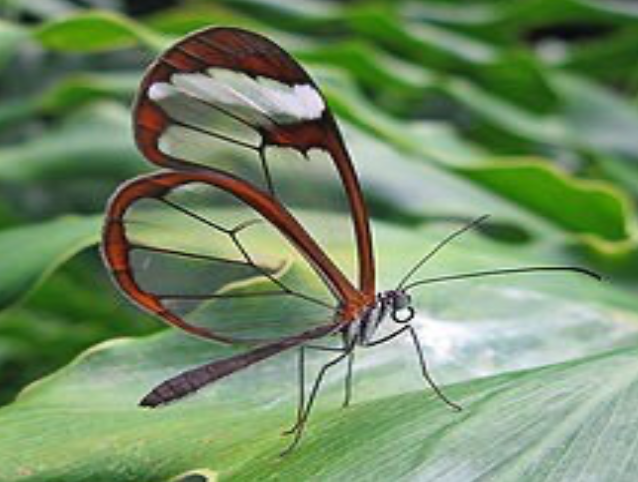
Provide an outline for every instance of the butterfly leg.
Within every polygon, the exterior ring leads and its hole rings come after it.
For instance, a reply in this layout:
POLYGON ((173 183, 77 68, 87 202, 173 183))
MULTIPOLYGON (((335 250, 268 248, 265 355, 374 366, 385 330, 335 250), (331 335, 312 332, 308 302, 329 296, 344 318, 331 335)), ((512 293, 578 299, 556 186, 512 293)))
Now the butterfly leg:
POLYGON ((289 435, 295 432, 299 426, 303 412, 303 408, 305 405, 305 351, 306 347, 301 346, 299 350, 298 365, 298 376, 299 394, 296 421, 292 427, 282 432, 282 435, 289 435))
POLYGON ((449 399, 441 390, 434 381, 430 375, 427 366, 425 358, 416 330, 411 325, 407 325, 407 331, 409 332, 418 356, 423 377, 439 398, 451 408, 457 411, 461 411, 462 407, 449 399))
MULTIPOLYGON (((344 379, 344 399, 342 405, 344 408, 349 406, 352 398, 352 393, 353 371, 355 353, 353 349, 349 351, 346 375, 344 379)), ((343 346, 340 348, 330 347, 314 346, 310 345, 308 348, 325 351, 342 352, 348 351, 348 337, 344 334, 342 338, 343 346)))
POLYGON ((344 409, 350 405, 352 395, 353 370, 355 354, 354 350, 351 350, 348 355, 348 359, 347 370, 345 379, 344 396, 344 400, 342 406, 344 409))
POLYGON ((294 432, 294 438, 290 444, 280 455, 285 456, 293 451, 300 441, 307 421, 322 382, 325 375, 330 368, 336 365, 348 357, 350 353, 354 348, 354 343, 345 350, 345 351, 322 367, 316 378, 312 388, 307 402, 300 416, 294 432))
POLYGON ((383 344, 391 340, 405 332, 411 327, 407 325, 383 337, 373 341, 366 343, 365 347, 372 347, 378 345, 383 344))
POLYGON ((370 342, 366 344, 366 347, 370 347, 388 342, 389 341, 404 333, 408 332, 410 335, 418 357, 421 369, 422 375, 428 384, 439 398, 451 408, 457 411, 461 411, 462 407, 449 399, 441 390, 434 381, 429 373, 429 372, 423 351, 416 331, 412 325, 406 325, 401 328, 379 339, 370 342))
POLYGON ((296 421, 292 427, 282 432, 282 435, 289 435, 295 432, 298 428, 301 422, 301 417, 303 412, 303 408, 305 404, 305 349, 311 349, 321 351, 338 352, 343 353, 346 348, 328 347, 313 345, 306 345, 301 347, 300 348, 298 362, 299 398, 296 421))

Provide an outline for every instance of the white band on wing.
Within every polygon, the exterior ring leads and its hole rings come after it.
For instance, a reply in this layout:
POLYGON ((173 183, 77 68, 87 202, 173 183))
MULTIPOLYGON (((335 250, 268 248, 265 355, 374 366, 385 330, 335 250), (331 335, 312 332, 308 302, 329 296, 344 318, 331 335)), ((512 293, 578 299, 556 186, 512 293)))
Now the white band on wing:
POLYGON ((165 101, 177 92, 216 106, 256 127, 272 125, 272 123, 291 124, 320 118, 325 110, 325 104, 321 96, 314 87, 308 84, 288 85, 269 78, 261 77, 254 78, 244 74, 226 69, 211 68, 205 73, 178 73, 171 75, 170 83, 156 83, 149 88, 149 97, 164 107, 165 101))

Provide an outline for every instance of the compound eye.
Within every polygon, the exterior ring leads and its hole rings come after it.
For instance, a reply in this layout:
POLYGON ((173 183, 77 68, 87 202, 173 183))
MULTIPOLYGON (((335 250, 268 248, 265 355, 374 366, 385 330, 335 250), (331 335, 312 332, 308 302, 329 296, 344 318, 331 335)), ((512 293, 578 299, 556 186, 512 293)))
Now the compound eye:
POLYGON ((414 318, 415 314, 415 309, 409 306, 399 310, 394 310, 391 315, 393 320, 397 323, 406 323, 410 321, 414 318))
POLYGON ((409 307, 411 303, 411 299, 410 295, 404 292, 397 292, 394 297, 392 301, 393 301, 393 306, 395 310, 400 311, 405 309, 409 307))

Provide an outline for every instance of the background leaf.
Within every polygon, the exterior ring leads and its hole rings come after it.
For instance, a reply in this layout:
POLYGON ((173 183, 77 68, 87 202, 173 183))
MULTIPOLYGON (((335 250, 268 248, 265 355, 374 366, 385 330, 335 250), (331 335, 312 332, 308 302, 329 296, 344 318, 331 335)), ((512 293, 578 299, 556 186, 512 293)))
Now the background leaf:
MULTIPOLYGON (((355 405, 345 413, 336 408, 342 392, 341 372, 331 374, 306 442, 294 456, 281 461, 276 456, 285 444, 279 434, 292 417, 296 396, 293 353, 285 354, 241 373, 175 406, 149 411, 136 407, 136 402, 153 384, 190 366, 239 350, 192 339, 173 331, 144 339, 112 341, 88 351, 69 367, 27 389, 14 404, 1 411, 0 449, 15 447, 11 459, 0 470, 5 478, 20 480, 23 474, 76 479, 163 480, 188 470, 205 468, 237 480, 250 480, 276 463, 278 476, 290 481, 306 477, 323 460, 322 479, 342 480, 367 458, 367 470, 396 478, 402 474, 430 478, 449 472, 449 480, 467 480, 467 473, 447 458, 448 446, 490 462, 479 468, 486 473, 509 459, 514 452, 530 450, 525 468, 539 463, 538 440, 546 440, 547 431, 570 410, 585 414, 588 406, 599 411, 602 417, 612 417, 608 401, 633 378, 628 354, 610 355, 608 362, 585 361, 476 381, 477 376, 541 365, 611 348, 637 336, 635 298, 619 296, 607 287, 576 279, 542 280, 520 278, 513 298, 511 282, 486 281, 461 303, 449 303, 468 289, 454 285, 417 292, 420 315, 418 324, 435 376, 442 381, 471 380, 451 387, 449 394, 466 407, 461 415, 451 412, 423 388, 407 340, 359 353, 355 405), (601 364, 616 374, 608 392, 592 401, 587 387, 598 385, 601 364), (517 316, 513 307, 525 308, 526 317, 517 316), (357 448, 344 457, 344 446, 351 444, 357 448), (494 302, 490 305, 473 302, 487 297, 494 302), (384 456, 370 461, 371 450, 384 456), (597 333, 614 333, 614 337, 600 338, 597 333), (512 433, 520 434, 512 447, 512 433), (626 371, 617 367, 625 359, 626 371), (561 399, 554 407, 547 401, 561 399)), ((507 262, 495 245, 475 237, 465 246, 452 247, 428 272, 447 272, 507 262)), ((387 285, 405 269, 397 253, 410 252, 438 234, 385 228, 378 231, 387 285)), ((564 452, 564 463, 573 463, 598 441, 590 439, 579 453, 564 452)), ((263 301, 260 310, 281 311, 281 304, 263 301)), ((313 354, 311 366, 315 371, 327 356, 313 354)), ((571 431, 558 426, 555 435, 568 439, 571 431)), ((572 430, 579 426, 579 417, 572 417, 572 430)))
POLYGON ((62 19, 57 19, 43 25, 35 32, 35 37, 46 47, 57 50, 76 52, 94 52, 108 50, 119 49, 133 45, 139 42, 151 48, 160 49, 167 45, 167 39, 135 22, 111 12, 101 12, 100 11, 76 14, 62 19))
MULTIPOLYGON (((24 2, 8 0, 0 8, 0 201, 0 404, 0 480, 182 480, 191 472, 227 480, 577 480, 631 480, 636 466, 632 362, 637 345, 638 252, 636 242, 638 72, 635 59, 638 12, 631 2, 582 0, 448 2, 419 0, 341 2, 250 0, 152 2, 55 0, 24 2), (296 395, 294 352, 272 359, 174 406, 155 411, 138 410, 136 403, 151 386, 183 369, 243 349, 209 344, 171 332, 154 333, 162 328, 118 295, 102 266, 97 248, 103 208, 118 183, 152 168, 135 149, 130 127, 130 105, 142 73, 157 53, 183 34, 212 25, 244 26, 270 36, 301 60, 321 87, 340 122, 361 180, 373 219, 381 289, 388 289, 427 249, 478 215, 491 214, 489 221, 450 246, 421 273, 423 277, 510 266, 557 264, 587 266, 602 273, 605 283, 565 276, 523 276, 430 286, 415 293, 419 328, 434 377, 467 409, 461 414, 450 413, 423 388, 407 340, 360 353, 354 406, 345 412, 338 409, 343 381, 338 370, 330 376, 306 440, 294 457, 281 461, 276 456, 285 443, 278 434, 292 420, 296 395)), ((282 305, 240 303, 232 313, 220 309, 214 313, 229 324, 267 313, 281 319, 295 316, 282 305)), ((336 229, 326 233, 333 251, 346 253, 342 232, 336 229)), ((283 275, 303 284, 306 274, 294 265, 283 275)), ((321 228, 330 219, 324 211, 307 217, 321 228)), ((315 371, 326 358, 315 353, 311 364, 315 371)), ((325 187, 312 184, 317 196, 325 187)))
POLYGON ((101 220, 97 218, 68 217, 36 225, 19 227, 4 231, 0 236, 0 249, 13 255, 4 257, 0 266, 0 305, 5 308, 18 300, 27 294, 40 282, 58 266, 84 248, 95 243, 97 238, 98 226, 101 220))

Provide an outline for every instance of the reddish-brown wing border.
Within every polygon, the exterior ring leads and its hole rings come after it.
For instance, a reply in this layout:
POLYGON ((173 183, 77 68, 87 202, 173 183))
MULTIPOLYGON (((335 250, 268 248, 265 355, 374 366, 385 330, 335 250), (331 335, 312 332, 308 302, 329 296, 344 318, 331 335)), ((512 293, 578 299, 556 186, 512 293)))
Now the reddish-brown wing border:
POLYGON ((138 305, 169 323, 194 335, 233 344, 236 340, 219 334, 205 328, 189 324, 164 307, 159 297, 142 289, 136 281, 130 260, 131 244, 127 238, 124 217, 129 207, 138 200, 145 198, 160 198, 176 187, 195 182, 208 184, 229 193, 257 211, 282 233, 309 262, 318 274, 326 283, 341 303, 341 310, 336 323, 351 321, 358 316, 366 301, 362 293, 357 290, 291 214, 273 198, 244 181, 234 176, 212 170, 200 170, 189 172, 163 172, 136 178, 121 186, 109 202, 103 236, 104 241, 102 245, 103 256, 118 286, 138 305))
MULTIPOLYGON (((134 114, 135 137, 138 147, 149 160, 158 165, 175 169, 192 168, 206 168, 164 154, 158 147, 158 139, 170 121, 161 109, 148 98, 148 89, 154 83, 167 81, 171 75, 177 72, 196 72, 212 67, 220 67, 250 75, 266 77, 288 84, 308 84, 320 91, 305 70, 285 51, 270 40, 260 35, 236 28, 214 27, 196 32, 179 41, 162 54, 148 70, 143 80, 135 103, 134 114)), ((359 268, 359 287, 369 301, 375 296, 375 267, 371 233, 366 205, 356 173, 335 120, 328 108, 321 119, 286 125, 277 125, 261 132, 266 145, 276 145, 294 148, 303 152, 315 147, 327 150, 331 155, 344 185, 355 227, 359 268)))

